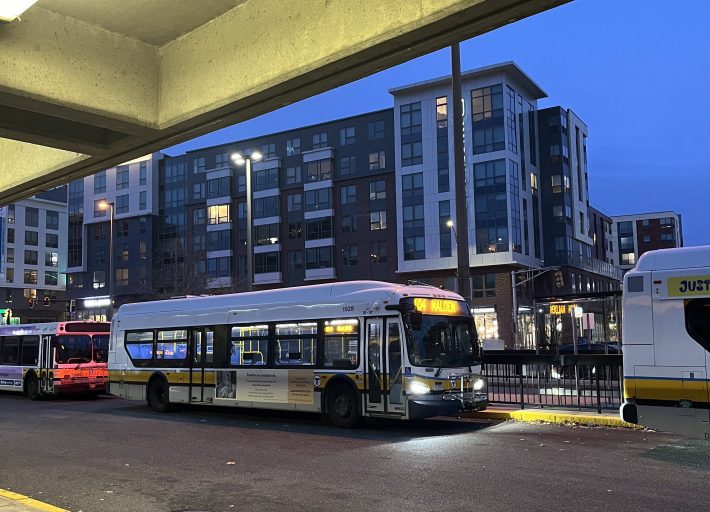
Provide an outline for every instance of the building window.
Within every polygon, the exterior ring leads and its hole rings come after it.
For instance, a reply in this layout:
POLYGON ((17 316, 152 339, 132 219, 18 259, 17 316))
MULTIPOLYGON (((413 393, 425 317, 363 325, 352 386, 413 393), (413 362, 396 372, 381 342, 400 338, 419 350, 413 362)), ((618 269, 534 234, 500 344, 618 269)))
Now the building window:
POLYGON ((421 102, 417 102, 413 103, 407 104, 400 106, 400 125, 401 135, 408 135, 421 133, 422 129, 421 106, 421 102))
POLYGON ((212 278, 216 278, 229 277, 231 274, 231 257, 220 257, 218 258, 211 258, 207 260, 207 273, 208 277, 212 278))
POLYGON ((276 252, 259 253, 254 255, 254 270, 255 274, 272 273, 280 271, 280 252, 276 251, 276 252))
POLYGON ((629 253, 621 253, 621 264, 624 265, 635 265, 635 257, 636 259, 635 253, 631 252, 629 253))
POLYGON ((341 228, 343 233, 351 233, 357 231, 357 219, 356 215, 352 214, 341 214, 341 228))
POLYGON ((332 208, 331 192, 331 188, 323 188, 321 189, 310 190, 305 192, 305 212, 324 210, 332 208))
POLYGON ((206 237, 205 233, 197 233, 193 235, 193 239, 192 246, 193 252, 200 252, 205 250, 206 246, 206 237))
POLYGON ((279 196, 270 196, 268 197, 259 198, 253 200, 254 212, 254 218, 256 219, 279 216, 279 196))
POLYGON ((145 161, 141 161, 139 165, 139 186, 143 186, 147 184, 147 162, 145 161))
POLYGON ((287 194, 287 212, 300 212, 303 206, 302 203, 303 197, 301 193, 287 194))
POLYGON ((507 92, 506 119, 508 142, 508 150, 517 155, 518 143, 516 113, 515 91, 509 87, 506 87, 507 92))
POLYGON ((46 229, 59 230, 59 212, 55 211, 47 210, 46 213, 46 229))
POLYGON ((376 140, 383 139, 385 135, 385 124, 383 120, 373 121, 368 124, 368 132, 369 140, 376 140))
POLYGON ((39 227, 39 210, 36 208, 27 207, 25 210, 25 225, 29 227, 39 227))
POLYGON ((129 188, 129 165, 119 166, 116 169, 116 190, 123 190, 129 188))
POLYGON ((304 267, 303 256, 303 250, 292 250, 294 251, 289 251, 287 256, 288 260, 288 270, 289 274, 295 273, 299 273, 303 272, 304 267))
POLYGON ((276 147, 275 143, 266 143, 261 145, 263 146, 261 148, 262 156, 264 159, 268 158, 272 158, 276 157, 276 147))
POLYGON ((350 185, 341 187, 341 205, 355 204, 357 200, 356 191, 356 185, 350 185))
POLYGON ((258 246, 279 244, 279 224, 273 223, 275 224, 271 224, 256 226, 254 228, 254 243, 258 246))
POLYGON ((450 257, 452 254, 452 230, 447 224, 451 221, 450 200, 439 201, 439 227, 440 249, 440 257, 450 257))
POLYGON ((11 264, 15 263, 15 249, 13 248, 8 247, 6 250, 6 263, 11 264))
POLYGON ((402 166, 410 166, 420 164, 422 163, 422 144, 420 140, 415 142, 407 143, 403 143, 401 146, 401 152, 402 166))
POLYGON ((198 200, 200 200, 205 198, 205 183, 195 183, 193 186, 193 199, 198 200))
POLYGON ((211 231, 207 233, 206 241, 206 245, 207 251, 216 251, 229 250, 231 246, 231 231, 227 229, 228 230, 211 231))
POLYGON ((59 253, 57 252, 45 252, 45 266, 50 267, 58 267, 59 265, 59 253))
POLYGON ((129 274, 129 269, 125 268, 120 268, 115 270, 115 278, 116 286, 123 287, 128 286, 129 282, 128 278, 129 274))
POLYGON ((354 144, 356 140, 355 135, 355 126, 340 128, 340 145, 347 145, 354 144))
POLYGON ((207 197, 210 199, 225 197, 229 197, 231 194, 231 181, 229 175, 224 177, 207 180, 207 197))
POLYGON ((13 283, 14 281, 14 268, 10 267, 9 266, 6 270, 5 279, 6 283, 13 283))
POLYGON ((288 167, 286 171, 286 184, 289 185, 294 184, 298 184, 302 182, 302 175, 300 166, 293 167, 288 167))
POLYGON ((146 260, 147 258, 147 245, 146 241, 140 241, 139 244, 139 256, 141 260, 146 260))
POLYGON ((332 246, 325 246, 327 247, 310 248, 306 249, 306 268, 309 270, 327 268, 333 268, 333 255, 332 246))
POLYGON ((289 239, 298 239, 302 238, 302 222, 298 221, 299 222, 289 223, 288 226, 288 235, 289 239))
POLYGON ((301 153, 301 145, 300 138, 297 137, 292 139, 288 139, 286 142, 286 156, 292 156, 297 155, 301 153))
POLYGON ((15 243, 15 229, 13 228, 8 228, 7 231, 7 243, 15 243))
POLYGON ((206 222, 206 212, 205 208, 197 208, 193 210, 193 225, 204 225, 206 222))
POLYGON ((425 257, 425 247, 424 236, 403 236, 404 246, 404 261, 424 259, 425 257))
POLYGON ((643 242, 645 243, 649 243, 651 242, 651 238, 650 235, 644 235, 643 238, 643 242))
POLYGON ((495 273, 485 273, 487 274, 473 276, 473 298, 496 297, 496 292, 495 287, 496 275, 495 273))
POLYGON ((229 158, 227 152, 220 152, 222 153, 217 153, 215 156, 215 168, 217 169, 229 167, 229 158))
POLYGON ((332 163, 330 159, 318 160, 320 161, 309 162, 307 165, 307 182, 314 182, 326 180, 330 180, 332 176, 332 163))
POLYGON ((348 156, 340 159, 340 175, 345 176, 354 174, 357 172, 356 161, 356 156, 348 156))
POLYGON ((308 221, 306 224, 306 240, 312 240, 332 238, 333 236, 332 221, 332 217, 326 217, 320 219, 308 221))
POLYGON ((27 265, 37 265, 38 263, 38 252, 33 250, 25 250, 24 253, 24 264, 27 265))
POLYGON ((35 285, 37 284, 38 271, 37 270, 33 270, 25 269, 24 272, 24 284, 28 284, 35 285))
POLYGON ((372 263, 386 263, 388 255, 387 254, 387 247, 386 242, 383 241, 371 242, 371 252, 370 257, 372 263))
POLYGON ((116 237, 119 238, 128 237, 129 229, 128 221, 122 221, 117 223, 116 232, 116 237))
POLYGON ((45 283, 43 283, 47 286, 57 286, 58 284, 58 272, 56 271, 45 271, 45 283))
POLYGON ((503 96, 502 84, 478 89, 472 91, 473 121, 473 154, 481 154, 505 149, 505 142, 503 96))
POLYGON ((38 232, 34 231, 25 231, 25 245, 32 246, 38 246, 38 232))
POLYGON ((661 233, 660 237, 661 241, 669 242, 673 242, 674 240, 674 234, 672 233, 661 233))
POLYGON ((144 211, 147 207, 147 191, 141 191, 139 194, 139 209, 144 211))
POLYGON ((106 286, 106 271, 93 271, 93 288, 96 289, 102 288, 106 286))
POLYGON ((413 173, 413 174, 402 175, 402 197, 405 202, 408 200, 421 200, 424 194, 423 189, 423 173, 413 173))
POLYGON ((386 211, 376 211, 370 213, 370 230, 379 230, 386 229, 387 227, 386 215, 386 211))
POLYGON ((474 164, 474 202, 475 208, 477 253, 509 251, 508 228, 508 213, 506 187, 506 159, 483 162, 474 164))
POLYGON ((124 195, 116 196, 116 213, 121 214, 128 213, 129 209, 129 195, 128 194, 124 195))
POLYGON ((208 207, 208 221, 210 225, 227 223, 231 223, 230 210, 230 205, 226 204, 224 205, 214 205, 208 207))
POLYGON ((447 96, 436 98, 436 114, 437 128, 446 128, 448 125, 447 96))
POLYGON ((327 132, 320 132, 322 133, 317 133, 313 135, 312 139, 313 143, 313 149, 322 149, 328 147, 328 141, 327 132))
POLYGON ((369 197, 371 201, 377 200, 386 199, 386 185, 384 180, 377 180, 369 183, 369 197))
POLYGON ((381 151, 369 153, 369 170, 373 171, 376 170, 385 169, 386 165, 385 160, 385 151, 381 149, 381 151))
POLYGON ((260 191, 278 188, 278 168, 269 169, 253 172, 254 181, 254 191, 260 191))
POLYGON ((357 266, 358 250, 356 244, 348 244, 343 246, 341 251, 342 255, 342 262, 343 266, 357 266))
POLYGON ((200 158, 195 158, 193 161, 193 173, 195 174, 203 172, 206 170, 206 164, 205 157, 198 157, 200 158))
POLYGON ((536 174, 532 172, 530 174, 530 185, 531 191, 533 195, 537 195, 538 191, 538 179, 537 174, 536 174))
POLYGON ((94 194, 100 194, 106 192, 106 171, 100 171, 94 175, 94 194))

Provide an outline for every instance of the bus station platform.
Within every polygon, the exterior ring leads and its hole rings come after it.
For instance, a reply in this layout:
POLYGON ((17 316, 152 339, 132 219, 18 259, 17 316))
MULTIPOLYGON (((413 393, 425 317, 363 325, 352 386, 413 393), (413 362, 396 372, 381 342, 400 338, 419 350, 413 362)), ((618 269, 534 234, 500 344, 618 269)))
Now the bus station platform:
POLYGON ((495 404, 483 411, 466 413, 461 414, 461 417, 494 420, 514 420, 523 422, 534 423, 538 422, 565 425, 569 424, 587 426, 642 429, 644 427, 621 420, 617 411, 603 411, 600 415, 596 411, 586 410, 530 407, 521 410, 519 406, 495 404))
POLYGON ((53 506, 21 494, 6 490, 0 488, 0 512, 35 512, 39 511, 50 512, 70 512, 65 509, 53 506))

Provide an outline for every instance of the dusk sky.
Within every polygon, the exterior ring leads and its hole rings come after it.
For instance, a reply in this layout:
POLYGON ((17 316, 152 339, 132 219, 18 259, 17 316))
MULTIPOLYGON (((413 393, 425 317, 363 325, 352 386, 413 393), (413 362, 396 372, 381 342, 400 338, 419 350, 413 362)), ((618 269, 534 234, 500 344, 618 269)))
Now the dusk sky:
MULTIPOLYGON (((710 0, 684 0, 677 3, 657 0, 578 0, 465 42, 461 46, 462 70, 513 60, 550 95, 539 103, 540 108, 559 105, 572 109, 589 127, 588 151, 591 204, 609 215, 674 210, 682 215, 685 245, 710 244, 710 154, 710 0)), ((189 150, 345 117, 392 106, 391 87, 450 74, 450 53, 444 49, 271 113, 170 148, 167 153, 173 155, 189 150)))

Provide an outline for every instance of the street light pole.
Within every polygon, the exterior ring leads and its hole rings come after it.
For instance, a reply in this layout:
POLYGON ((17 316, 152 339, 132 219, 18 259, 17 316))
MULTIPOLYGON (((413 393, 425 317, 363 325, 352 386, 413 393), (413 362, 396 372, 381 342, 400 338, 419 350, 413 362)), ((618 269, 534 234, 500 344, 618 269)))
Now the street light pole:
POLYGON ((238 165, 245 164, 246 181, 246 241, 246 256, 245 260, 247 279, 246 291, 252 291, 253 285, 253 237, 252 214, 252 205, 253 201, 252 194, 252 179, 251 172, 252 161, 261 161, 262 155, 258 152, 253 152, 249 155, 244 156, 239 153, 233 153, 232 160, 238 165))
POLYGON ((111 320, 113 311, 113 302, 114 258, 114 249, 113 245, 114 231, 114 203, 104 200, 98 204, 100 210, 109 210, 110 218, 109 249, 109 274, 108 278, 109 282, 109 301, 110 301, 107 320, 111 320))

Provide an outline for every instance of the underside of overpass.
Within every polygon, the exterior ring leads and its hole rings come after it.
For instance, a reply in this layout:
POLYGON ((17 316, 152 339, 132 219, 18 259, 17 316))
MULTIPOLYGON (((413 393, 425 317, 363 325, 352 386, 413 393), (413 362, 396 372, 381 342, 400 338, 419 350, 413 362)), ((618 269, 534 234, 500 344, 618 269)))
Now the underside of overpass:
POLYGON ((0 24, 0 206, 60 184, 262 114, 569 1, 565 0, 98 0, 40 0, 17 20, 0 24))

